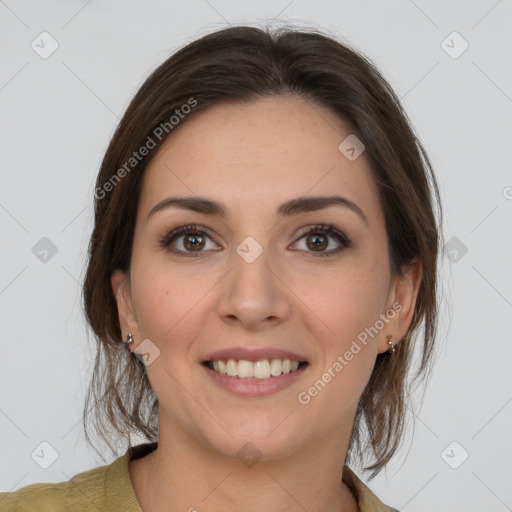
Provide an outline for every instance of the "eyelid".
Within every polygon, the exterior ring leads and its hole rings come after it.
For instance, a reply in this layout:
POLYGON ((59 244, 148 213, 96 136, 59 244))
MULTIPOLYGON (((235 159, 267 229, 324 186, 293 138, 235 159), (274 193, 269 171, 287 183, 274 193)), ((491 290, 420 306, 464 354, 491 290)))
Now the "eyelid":
POLYGON ((351 242, 347 235, 340 230, 332 224, 318 223, 316 224, 311 224, 306 226, 299 231, 299 237, 302 237, 307 234, 316 230, 320 232, 330 233, 331 232, 337 235, 341 238, 346 239, 347 242, 351 242))

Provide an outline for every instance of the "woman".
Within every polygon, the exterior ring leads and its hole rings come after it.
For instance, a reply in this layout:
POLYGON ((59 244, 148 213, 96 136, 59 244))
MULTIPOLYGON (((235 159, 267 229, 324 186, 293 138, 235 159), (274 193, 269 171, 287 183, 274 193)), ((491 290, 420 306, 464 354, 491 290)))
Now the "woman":
POLYGON ((112 463, 76 475, 68 483, 32 485, 0 496, 0 509, 113 510, 154 512, 159 510, 390 511, 347 465, 351 460, 370 458, 371 478, 383 469, 401 444, 410 383, 429 375, 437 323, 437 264, 441 219, 437 184, 428 159, 389 85, 369 61, 343 44, 314 31, 292 30, 266 31, 250 27, 234 27, 212 33, 182 48, 151 74, 131 102, 110 143, 95 186, 95 219, 84 286, 85 313, 99 343, 96 364, 85 407, 85 429, 92 418, 96 431, 111 448, 119 438, 127 440, 129 449, 112 463), (414 344, 421 346, 421 363, 411 382, 407 379, 414 344), (132 447, 131 434, 143 434, 148 442, 132 447))

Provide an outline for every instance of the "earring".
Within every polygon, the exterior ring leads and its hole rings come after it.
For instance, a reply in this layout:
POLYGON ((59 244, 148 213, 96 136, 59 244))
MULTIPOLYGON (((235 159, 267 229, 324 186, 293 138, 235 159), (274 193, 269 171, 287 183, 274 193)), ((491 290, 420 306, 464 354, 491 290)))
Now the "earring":
POLYGON ((128 349, 130 350, 130 345, 134 344, 133 343, 133 337, 131 333, 128 334, 128 339, 125 341, 122 342, 125 343, 128 349))
POLYGON ((389 354, 393 354, 395 351, 395 349, 393 343, 392 344, 391 339, 392 337, 388 335, 387 338, 387 342, 390 346, 390 348, 388 352, 389 354))
POLYGON ((137 353, 134 351, 130 349, 130 347, 133 343, 134 342, 132 333, 128 333, 128 339, 122 342, 126 345, 126 348, 140 361, 145 364, 144 359, 142 354, 137 353))

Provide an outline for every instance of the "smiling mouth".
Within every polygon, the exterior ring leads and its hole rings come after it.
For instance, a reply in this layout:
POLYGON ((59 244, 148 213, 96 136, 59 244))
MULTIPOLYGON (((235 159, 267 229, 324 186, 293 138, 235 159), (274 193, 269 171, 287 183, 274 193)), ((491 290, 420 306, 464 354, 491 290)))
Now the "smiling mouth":
POLYGON ((202 364, 211 370, 219 374, 241 379, 263 380, 278 377, 281 375, 297 372, 309 364, 305 361, 293 361, 289 359, 271 359, 273 360, 265 359, 255 362, 244 360, 227 359, 227 360, 204 361, 202 364))

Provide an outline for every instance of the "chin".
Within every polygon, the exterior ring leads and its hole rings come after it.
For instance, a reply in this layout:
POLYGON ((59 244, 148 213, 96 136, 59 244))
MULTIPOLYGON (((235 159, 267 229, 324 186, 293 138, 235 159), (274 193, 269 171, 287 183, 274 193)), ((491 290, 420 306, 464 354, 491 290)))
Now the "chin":
POLYGON ((234 436, 233 439, 214 439, 210 440, 210 446, 219 454, 227 458, 233 459, 237 459, 248 466, 252 465, 258 461, 270 461, 284 459, 295 451, 300 449, 296 440, 287 442, 286 444, 270 440, 264 437, 239 436, 234 436))
POLYGON ((267 413, 263 416, 246 414, 244 418, 239 418, 223 423, 224 430, 217 424, 209 424, 209 428, 203 423, 200 428, 200 434, 206 444, 221 455, 232 459, 236 458, 244 462, 248 456, 250 460, 275 460, 282 459, 299 450, 307 441, 304 428, 287 420, 283 421, 284 416, 279 418, 270 418, 267 413))

